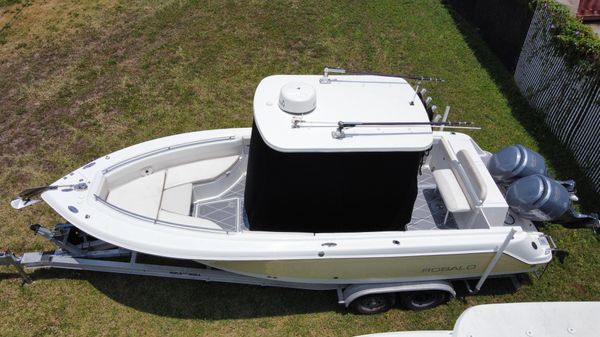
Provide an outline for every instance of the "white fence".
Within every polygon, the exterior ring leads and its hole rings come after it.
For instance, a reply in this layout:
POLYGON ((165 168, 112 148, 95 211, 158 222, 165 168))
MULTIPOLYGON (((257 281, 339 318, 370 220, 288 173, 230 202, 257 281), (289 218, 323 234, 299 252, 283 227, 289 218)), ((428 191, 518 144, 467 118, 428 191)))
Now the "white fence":
POLYGON ((556 50, 551 42, 551 21, 548 14, 542 9, 538 8, 534 15, 517 64, 514 77, 521 92, 532 106, 544 114, 546 123, 555 136, 571 151, 579 165, 593 183, 595 191, 600 193, 600 68, 597 75, 585 75, 579 67, 570 65, 560 53, 556 50))

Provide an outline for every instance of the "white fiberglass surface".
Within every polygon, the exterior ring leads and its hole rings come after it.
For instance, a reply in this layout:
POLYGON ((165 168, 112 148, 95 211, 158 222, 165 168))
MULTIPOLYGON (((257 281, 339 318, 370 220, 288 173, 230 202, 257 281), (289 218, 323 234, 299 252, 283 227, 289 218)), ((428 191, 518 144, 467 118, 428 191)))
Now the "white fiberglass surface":
MULTIPOLYGON (((185 210, 185 214, 178 212, 182 217, 164 213, 171 211, 172 207, 166 210, 164 206, 170 200, 164 192, 158 218, 147 213, 158 212, 158 202, 152 207, 157 208, 141 214, 125 207, 118 207, 139 215, 146 216, 155 222, 168 224, 190 226, 200 229, 218 229, 228 232, 234 232, 252 229, 245 216, 244 203, 245 174, 247 163, 247 151, 240 150, 239 160, 236 160, 233 166, 226 165, 224 169, 208 181, 192 183, 191 196, 179 199, 186 204, 178 208, 185 210), (193 218, 203 219, 209 221, 197 225, 193 218), (211 223, 215 226, 201 226, 211 223)), ((431 173, 427 167, 423 167, 418 178, 418 192, 410 223, 406 225, 406 230, 424 230, 457 229, 456 223, 451 213, 446 220, 446 209, 431 173)), ((169 172, 175 168, 166 168, 165 191, 173 190, 180 187, 167 185, 169 181, 169 172)), ((135 190, 130 197, 124 200, 135 199, 135 190)), ((179 184, 188 182, 180 177, 179 184)), ((163 173, 154 172, 151 176, 163 173)), ((153 179, 159 183, 162 179, 153 179)), ((147 177, 137 179, 148 180, 147 177)), ((186 164, 187 166, 196 164, 186 164)))
MULTIPOLYGON (((247 162, 247 153, 241 152, 239 158, 234 164, 208 181, 193 183, 191 187, 191 196, 180 198, 184 204, 177 208, 184 209, 176 214, 171 214, 173 206, 166 210, 165 205, 170 200, 165 192, 177 188, 187 191, 176 186, 164 190, 160 208, 158 201, 152 200, 153 205, 143 205, 153 209, 140 213, 135 210, 139 208, 140 198, 136 198, 136 192, 144 192, 134 190, 130 191, 131 195, 121 196, 123 200, 135 200, 134 205, 138 208, 131 208, 126 204, 113 203, 117 198, 109 194, 107 202, 126 212, 130 212, 155 223, 170 225, 179 225, 199 229, 222 230, 228 232, 236 232, 252 229, 245 215, 244 204, 245 174, 247 162), (199 223, 195 219, 207 220, 199 223)), ((424 230, 457 229, 457 225, 453 215, 449 214, 446 219, 446 208, 429 169, 425 166, 418 177, 418 191, 410 223, 405 226, 407 231, 424 230)), ((158 183, 169 180, 165 179, 153 179, 158 183)), ((149 177, 164 173, 160 171, 151 174, 149 177)), ((131 187, 138 188, 138 184, 132 183, 131 187)), ((148 177, 143 177, 139 180, 148 180, 148 177)), ((142 185, 147 189, 148 185, 142 185)))
POLYGON ((215 197, 230 187, 226 184, 238 180, 245 169, 245 165, 237 165, 241 162, 245 163, 244 144, 246 129, 238 129, 231 132, 242 134, 205 139, 185 139, 184 135, 178 135, 135 145, 104 157, 106 161, 105 167, 95 167, 97 175, 95 179, 98 183, 94 195, 96 201, 126 216, 152 224, 160 224, 170 226, 178 226, 190 229, 202 229, 224 231, 231 229, 222 227, 210 220, 192 216, 192 204, 193 184, 199 185, 217 182, 217 189, 208 189, 215 197), (127 153, 121 158, 116 154, 127 153))
MULTIPOLYGON (((104 156, 60 178, 55 184, 75 184, 84 180, 89 186, 86 190, 57 190, 44 192, 41 197, 67 221, 89 234, 117 246, 143 253, 175 258, 198 260, 215 260, 298 259, 314 258, 319 251, 324 251, 330 257, 395 256, 399 254, 431 254, 434 246, 436 254, 446 254, 458 251, 488 251, 504 239, 508 228, 496 228, 468 230, 410 230, 403 232, 336 233, 291 233, 250 231, 228 232, 219 226, 215 229, 195 225, 191 226, 176 222, 164 222, 138 216, 115 208, 105 202, 102 192, 107 187, 105 170, 114 174, 127 167, 135 170, 133 176, 149 165, 140 161, 155 159, 158 152, 170 147, 177 152, 177 157, 192 161, 183 151, 181 144, 192 144, 194 153, 202 153, 204 158, 214 158, 220 155, 246 155, 250 129, 224 129, 198 132, 167 137, 135 145, 104 156), (337 243, 336 248, 322 245, 329 242, 337 243), (131 158, 139 158, 140 162, 131 163, 131 158), (401 245, 394 244, 395 239, 401 241, 401 245)), ((549 257, 530 250, 531 234, 519 231, 513 241, 518 242, 509 246, 507 251, 532 264, 546 263, 549 257)), ((216 224, 211 221, 191 216, 192 202, 217 198, 230 191, 243 176, 246 167, 241 161, 244 172, 221 175, 234 180, 222 185, 217 192, 191 200, 189 216, 181 215, 187 219, 196 219, 216 224)), ((167 169, 174 161, 170 161, 154 168, 154 173, 167 169)), ((120 176, 108 182, 117 185, 123 181, 120 176)), ((431 183, 423 185, 425 191, 431 187, 431 183)), ((237 197, 242 196, 241 191, 237 191, 237 197)), ((203 193, 208 193, 208 189, 202 188, 203 193)))
MULTIPOLYGON (((130 165, 139 171, 128 173, 139 176, 135 180, 151 181, 156 184, 162 184, 162 198, 150 198, 147 205, 144 202, 139 184, 131 183, 131 191, 121 186, 114 190, 124 192, 118 199, 113 190, 103 201, 120 211, 150 222, 172 226, 180 226, 190 229, 203 229, 236 232, 252 230, 244 211, 244 192, 248 150, 247 141, 245 146, 240 141, 227 147, 218 142, 209 146, 222 152, 208 151, 212 156, 193 162, 182 163, 171 162, 169 167, 156 165, 162 171, 153 171, 152 160, 143 165, 130 165), (186 179, 186 174, 196 177, 199 173, 203 178, 199 180, 195 178, 186 179), (170 179, 170 172, 178 172, 177 179, 170 179), (163 179, 147 179, 158 175, 164 175, 163 179), (212 163, 206 167, 200 167, 202 162, 212 163), (219 152, 227 156, 218 156, 219 152), (146 171, 150 168, 150 174, 146 171), (211 170, 215 172, 207 174, 211 170)), ((418 178, 418 192, 411 220, 406 226, 406 231, 423 230, 458 229, 457 219, 454 214, 448 212, 427 163, 422 168, 418 178)), ((430 157, 440 155, 433 150, 430 157)), ((151 186, 145 183, 140 185, 147 189, 151 186)), ((188 158, 185 154, 174 158, 188 158)), ((453 135, 459 139, 471 138, 453 135)), ((165 152, 162 156, 169 156, 169 152, 165 152)), ((182 151, 181 147, 173 151, 182 151)), ((436 162, 430 158, 427 162, 436 162)), ((154 161, 161 161, 158 156, 154 161)))
POLYGON ((326 84, 320 82, 321 75, 275 75, 263 79, 257 88, 254 99, 254 120, 265 142, 271 147, 282 152, 316 152, 423 151, 430 147, 433 139, 431 127, 425 123, 429 121, 424 106, 420 104, 411 104, 415 96, 415 91, 404 79, 379 76, 348 75, 340 76, 330 76, 331 81, 326 84), (316 95, 316 108, 310 112, 302 115, 294 115, 283 111, 278 103, 281 88, 290 83, 298 83, 314 88, 316 95), (335 138, 331 133, 336 130, 339 121, 350 122, 402 122, 423 123, 419 125, 390 126, 386 127, 355 127, 345 130, 347 137, 335 138), (291 127, 294 118, 298 122, 295 127, 291 127))
POLYGON ((592 323, 600 310, 600 302, 583 302, 546 302, 510 303, 479 305, 468 309, 458 318, 453 331, 453 336, 458 337, 483 336, 491 337, 524 336, 598 336, 598 330, 596 325, 592 323))

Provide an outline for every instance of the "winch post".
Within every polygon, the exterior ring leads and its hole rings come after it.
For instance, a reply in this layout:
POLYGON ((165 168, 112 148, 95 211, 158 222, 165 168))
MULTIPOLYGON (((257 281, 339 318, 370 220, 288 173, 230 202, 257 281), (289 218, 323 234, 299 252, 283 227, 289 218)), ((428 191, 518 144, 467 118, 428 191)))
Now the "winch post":
POLYGON ((74 256, 80 256, 84 253, 79 249, 69 245, 66 241, 67 236, 64 237, 63 240, 58 240, 53 232, 42 226, 38 224, 34 224, 29 227, 34 233, 43 237, 54 243, 64 250, 69 252, 74 256))

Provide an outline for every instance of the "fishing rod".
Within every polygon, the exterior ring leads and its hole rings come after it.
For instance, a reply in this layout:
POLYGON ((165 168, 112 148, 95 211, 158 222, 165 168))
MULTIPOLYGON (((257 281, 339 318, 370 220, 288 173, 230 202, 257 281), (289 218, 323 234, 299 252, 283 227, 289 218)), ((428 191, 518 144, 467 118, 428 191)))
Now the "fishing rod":
POLYGON ((474 125, 474 122, 468 122, 464 121, 456 122, 348 122, 340 121, 337 123, 338 129, 349 128, 359 126, 414 126, 419 125, 442 126, 455 126, 474 125))
POLYGON ((440 78, 428 76, 410 75, 393 74, 389 73, 374 72, 370 72, 348 69, 337 67, 333 67, 325 66, 324 69, 324 75, 322 79, 321 77, 320 83, 325 84, 331 83, 331 79, 329 79, 329 74, 332 73, 342 74, 365 75, 370 75, 392 77, 407 79, 422 81, 445 82, 445 80, 440 78))
POLYGON ((348 122, 340 121, 336 124, 338 125, 337 130, 332 133, 333 137, 337 139, 344 138, 345 136, 344 129, 360 126, 424 126, 424 125, 436 127, 448 126, 449 127, 464 127, 470 125, 474 125, 474 122, 459 121, 461 122, 348 122))

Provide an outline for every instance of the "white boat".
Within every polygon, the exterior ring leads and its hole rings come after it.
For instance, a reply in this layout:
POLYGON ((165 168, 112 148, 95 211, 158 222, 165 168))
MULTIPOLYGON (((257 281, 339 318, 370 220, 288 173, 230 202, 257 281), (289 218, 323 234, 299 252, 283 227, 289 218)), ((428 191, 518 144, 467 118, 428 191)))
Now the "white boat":
MULTIPOLYGON (((337 284, 355 284, 479 278, 483 275, 507 275, 537 271, 552 260, 552 240, 537 229, 531 220, 510 208, 506 200, 506 187, 487 171, 492 154, 483 150, 467 134, 433 130, 426 107, 406 80, 396 77, 365 75, 332 75, 327 72, 323 75, 281 75, 266 77, 258 86, 254 100, 254 127, 193 132, 151 140, 103 156, 67 174, 42 191, 41 198, 67 221, 86 233, 113 245, 136 252, 171 258, 193 260, 218 269, 259 278, 302 283, 337 284)), ((22 208, 38 202, 27 192, 12 202, 13 207, 22 208)), ((597 220, 587 217, 585 221, 597 224, 597 220)))
POLYGON ((561 337, 594 337, 598 335, 597 327, 594 322, 600 309, 600 302, 532 302, 528 303, 513 303, 478 305, 465 310, 456 321, 454 328, 450 331, 413 331, 380 333, 358 336, 357 337, 482 337, 544 336, 561 337))

